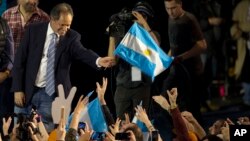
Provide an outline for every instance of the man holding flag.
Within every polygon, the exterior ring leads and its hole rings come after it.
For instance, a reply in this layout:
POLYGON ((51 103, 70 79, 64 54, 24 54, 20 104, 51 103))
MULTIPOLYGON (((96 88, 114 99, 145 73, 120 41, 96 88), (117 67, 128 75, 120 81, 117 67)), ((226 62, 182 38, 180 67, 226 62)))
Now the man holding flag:
MULTIPOLYGON (((161 72, 157 70, 149 71, 149 68, 144 67, 146 64, 150 64, 152 68, 157 68, 153 62, 155 60, 161 60, 158 58, 154 58, 150 62, 150 54, 155 53, 155 49, 148 49, 146 44, 143 42, 147 42, 156 46, 159 45, 159 36, 157 36, 156 32, 152 31, 148 23, 153 17, 153 11, 151 7, 148 3, 142 2, 138 2, 132 10, 132 18, 126 19, 123 17, 128 17, 129 13, 125 11, 116 14, 111 17, 111 23, 108 29, 110 35, 109 56, 113 56, 116 55, 117 59, 115 70, 116 82, 116 88, 114 102, 115 102, 116 110, 117 117, 124 119, 124 114, 127 113, 132 117, 134 116, 134 107, 138 105, 143 100, 143 107, 148 110, 150 99, 150 86, 152 82, 152 78, 161 72), (126 33, 129 27, 134 33, 148 37, 146 39, 136 40, 136 35, 130 32, 126 33), (134 25, 131 27, 132 23, 134 25), (116 48, 117 44, 119 46, 116 48), (141 49, 142 46, 143 52, 141 49)), ((160 64, 163 66, 165 64, 160 64)))

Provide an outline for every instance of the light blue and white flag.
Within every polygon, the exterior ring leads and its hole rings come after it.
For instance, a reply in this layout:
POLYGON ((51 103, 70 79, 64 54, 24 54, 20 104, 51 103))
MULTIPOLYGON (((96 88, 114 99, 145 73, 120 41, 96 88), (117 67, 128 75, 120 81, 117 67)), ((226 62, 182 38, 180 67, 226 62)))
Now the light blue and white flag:
MULTIPOLYGON (((80 121, 84 122, 88 124, 90 129, 92 129, 97 132, 106 132, 108 129, 101 107, 101 105, 98 98, 96 98, 89 103, 87 105, 82 112, 80 117, 80 121)), ((69 119, 68 124, 69 125, 72 119, 72 114, 71 114, 69 119)), ((92 92, 88 94, 89 98, 92 93, 92 92)))
POLYGON ((88 123, 89 126, 90 124, 90 128, 97 132, 106 132, 108 128, 107 127, 107 126, 104 115, 103 114, 100 103, 98 98, 96 98, 88 104, 84 110, 81 115, 80 121, 82 121, 88 123))
POLYGON ((156 76, 165 70, 169 67, 173 60, 173 58, 167 55, 157 44, 148 32, 142 27, 137 23, 135 22, 131 27, 117 47, 114 52, 114 54, 120 57, 132 65, 138 67, 140 70, 154 79, 155 75, 156 76))
MULTIPOLYGON (((150 136, 150 133, 147 128, 146 125, 137 118, 136 115, 138 115, 137 111, 136 113, 132 120, 132 123, 135 123, 141 130, 143 134, 143 141, 148 141, 150 136)), ((142 100, 139 105, 142 106, 142 100)))

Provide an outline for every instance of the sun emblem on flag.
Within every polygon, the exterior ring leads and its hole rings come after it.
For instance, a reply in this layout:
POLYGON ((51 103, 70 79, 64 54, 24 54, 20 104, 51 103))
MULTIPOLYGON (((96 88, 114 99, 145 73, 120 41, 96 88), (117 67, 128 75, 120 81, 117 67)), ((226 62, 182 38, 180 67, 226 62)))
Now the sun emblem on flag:
POLYGON ((149 49, 145 49, 143 52, 144 55, 146 56, 150 56, 151 55, 151 51, 149 49))

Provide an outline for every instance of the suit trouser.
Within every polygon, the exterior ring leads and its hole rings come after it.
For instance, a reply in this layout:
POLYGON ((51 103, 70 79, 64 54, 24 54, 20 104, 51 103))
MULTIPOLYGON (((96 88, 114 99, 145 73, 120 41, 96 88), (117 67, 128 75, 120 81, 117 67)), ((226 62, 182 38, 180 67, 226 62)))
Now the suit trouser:
POLYGON ((141 86, 134 88, 126 88, 121 86, 117 86, 116 89, 115 96, 114 100, 116 108, 116 115, 122 119, 124 119, 124 114, 127 113, 133 118, 135 112, 134 107, 135 107, 140 104, 141 100, 142 101, 142 105, 147 111, 149 107, 150 97, 150 86, 141 86))

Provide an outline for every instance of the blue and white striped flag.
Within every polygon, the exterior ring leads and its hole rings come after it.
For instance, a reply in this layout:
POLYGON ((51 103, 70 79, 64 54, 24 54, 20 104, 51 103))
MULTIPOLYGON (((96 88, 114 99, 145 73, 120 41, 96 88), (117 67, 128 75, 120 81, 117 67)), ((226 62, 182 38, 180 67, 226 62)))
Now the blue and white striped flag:
MULTIPOLYGON (((90 129, 92 129, 97 132, 104 132, 108 131, 108 129, 105 118, 102 111, 101 105, 98 98, 96 98, 89 103, 87 105, 83 110, 83 112, 81 112, 80 121, 85 122, 88 124, 90 129)), ((72 113, 69 118, 68 121, 68 126, 66 127, 69 127, 70 123, 71 122, 73 113, 72 113)), ((92 95, 93 91, 86 96, 90 97, 92 95)))
MULTIPOLYGON (((132 123, 135 123, 141 130, 143 134, 143 141, 148 141, 150 136, 150 133, 147 128, 145 124, 136 117, 136 115, 138 115, 137 111, 136 113, 132 120, 132 123)), ((139 105, 142 106, 142 100, 139 105)))
POLYGON ((96 98, 88 104, 84 110, 81 115, 80 121, 87 122, 90 126, 90 128, 97 132, 106 132, 108 128, 107 127, 107 126, 104 115, 103 114, 100 103, 98 98, 96 98))
POLYGON ((131 27, 117 47, 114 52, 114 54, 120 57, 132 65, 138 67, 141 71, 150 76, 153 81, 155 76, 156 76, 165 70, 169 67, 173 60, 173 58, 167 55, 157 44, 148 32, 142 27, 137 23, 135 22, 131 27))

